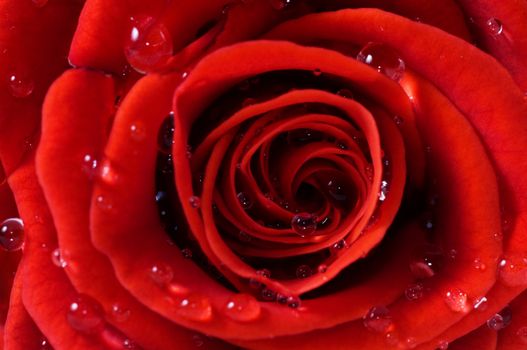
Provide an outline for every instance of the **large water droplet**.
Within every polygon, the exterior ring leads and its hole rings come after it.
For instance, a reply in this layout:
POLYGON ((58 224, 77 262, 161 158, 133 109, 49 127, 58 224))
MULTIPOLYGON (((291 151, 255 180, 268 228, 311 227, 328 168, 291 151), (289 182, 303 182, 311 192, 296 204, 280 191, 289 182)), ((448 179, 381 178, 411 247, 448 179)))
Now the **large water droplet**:
POLYGON ((395 81, 399 81, 403 76, 405 69, 405 63, 395 51, 386 45, 380 43, 370 42, 363 47, 357 56, 357 60, 371 66, 381 73, 385 75, 389 78, 395 81))
POLYGON ((386 307, 382 306, 377 306, 371 308, 366 314, 363 318, 363 323, 365 327, 374 332, 383 333, 389 331, 392 325, 392 318, 389 311, 386 307))
POLYGON ((80 294, 70 304, 67 314, 67 320, 71 327, 78 331, 85 333, 92 333, 101 331, 104 324, 105 323, 103 310, 100 304, 94 299, 86 295, 80 294))
POLYGON ((143 17, 141 18, 133 18, 129 37, 124 48, 125 56, 132 67, 139 72, 143 73, 152 71, 168 61, 173 52, 173 45, 171 35, 167 28, 162 24, 158 22, 152 17, 143 17))
POLYGON ((409 264, 409 267, 411 272, 415 277, 420 279, 427 278, 434 276, 434 271, 431 266, 429 266, 426 262, 422 261, 414 261, 409 264))
POLYGON ((27 97, 33 93, 35 86, 34 81, 29 77, 25 74, 18 72, 9 75, 8 82, 9 89, 12 96, 19 98, 23 98, 27 97))
POLYGON ((228 301, 225 306, 225 314, 230 318, 236 321, 243 322, 253 321, 259 317, 261 312, 261 308, 259 303, 253 296, 246 294, 234 294, 228 301))
POLYGON ((171 282, 174 276, 173 269, 168 264, 164 263, 156 263, 150 268, 149 273, 151 279, 160 286, 164 286, 171 282))
POLYGON ((291 221, 291 226, 294 231, 299 235, 303 237, 313 234, 316 231, 317 227, 316 217, 309 213, 301 213, 294 215, 291 221))
POLYGON ((508 286, 519 286, 527 284, 527 255, 515 253, 511 253, 504 257, 499 261, 499 276, 501 281, 508 286))
POLYGON ((500 20, 499 20, 495 18, 491 18, 486 21, 486 28, 490 34, 495 36, 501 34, 503 31, 503 26, 500 20))
POLYGON ((22 249, 24 244, 24 224, 22 220, 18 218, 9 218, 1 223, 0 228, 0 245, 4 250, 9 251, 16 251, 22 249))
POLYGON ((457 288, 452 288, 445 293, 445 302, 450 309, 455 312, 469 312, 468 298, 467 294, 461 290, 457 288))
POLYGON ((201 295, 195 294, 191 294, 180 301, 177 307, 177 311, 178 315, 189 320, 196 321, 209 321, 212 317, 212 309, 210 301, 207 297, 201 295))
POLYGON ((498 331, 506 327, 511 323, 512 319, 512 312, 510 307, 506 307, 503 309, 498 313, 494 315, 489 319, 487 321, 487 326, 491 329, 497 331, 498 331))

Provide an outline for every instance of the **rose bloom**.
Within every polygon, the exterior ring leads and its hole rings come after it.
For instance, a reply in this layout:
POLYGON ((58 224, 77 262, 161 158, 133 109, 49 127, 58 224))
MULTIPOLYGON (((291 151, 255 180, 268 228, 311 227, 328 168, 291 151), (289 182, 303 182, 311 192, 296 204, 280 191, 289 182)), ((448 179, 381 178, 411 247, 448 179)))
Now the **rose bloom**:
POLYGON ((0 246, 0 311, 4 349, 221 349, 490 349, 527 349, 527 161, 527 2, 523 0, 357 0, 0 0, 0 246))

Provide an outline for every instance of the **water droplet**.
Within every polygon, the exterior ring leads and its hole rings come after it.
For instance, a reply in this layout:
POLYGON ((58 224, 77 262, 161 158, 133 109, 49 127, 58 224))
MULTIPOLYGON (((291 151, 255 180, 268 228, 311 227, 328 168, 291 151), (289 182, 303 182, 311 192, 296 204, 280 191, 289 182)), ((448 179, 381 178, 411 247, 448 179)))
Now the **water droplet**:
POLYGON ((182 317, 189 320, 194 321, 209 321, 212 317, 212 307, 210 301, 207 297, 201 295, 195 294, 191 294, 181 300, 177 307, 177 314, 182 317))
POLYGON ((501 34, 503 31, 503 27, 502 22, 495 18, 491 18, 486 21, 486 27, 488 31, 491 35, 496 35, 494 36, 501 34))
POLYGON ((42 338, 39 341, 39 345, 40 345, 39 349, 42 350, 51 350, 53 349, 51 345, 48 340, 44 337, 40 337, 42 338))
POLYGON ((126 322, 130 317, 131 311, 118 303, 114 303, 111 307, 111 317, 117 322, 126 322))
POLYGON ((493 316, 489 319, 487 321, 487 326, 491 329, 497 331, 498 331, 506 327, 511 323, 512 317, 512 312, 511 308, 507 306, 498 313, 493 316))
POLYGON ((395 332, 387 332, 385 336, 385 342, 390 346, 396 346, 399 342, 399 340, 395 332))
POLYGON ((409 267, 411 272, 415 277, 419 279, 428 278, 433 277, 435 273, 431 266, 424 261, 414 261, 410 263, 409 267))
POLYGON ((277 10, 282 10, 286 8, 292 4, 293 2, 293 0, 269 0, 270 3, 273 8, 277 10))
POLYGON ((353 92, 351 90, 347 89, 344 88, 337 91, 337 95, 338 95, 345 98, 352 99, 353 99, 353 92))
POLYGON ((501 281, 505 284, 509 286, 519 286, 527 284, 527 255, 520 254, 516 253, 512 253, 504 257, 499 261, 499 276, 501 281))
POLYGON ((384 333, 388 331, 392 326, 392 318, 389 311, 386 307, 382 306, 377 306, 371 308, 366 314, 363 318, 363 323, 365 327, 371 331, 379 333, 384 333))
POLYGON ((317 68, 318 69, 314 69, 313 71, 313 75, 317 76, 318 77, 322 75, 322 74, 321 70, 317 68))
POLYGON ((450 309, 455 312, 469 312, 469 306, 467 302, 468 298, 466 293, 457 288, 452 288, 454 289, 448 290, 445 294, 445 302, 450 309))
POLYGON ((316 231, 317 227, 316 217, 309 213, 301 213, 294 215, 291 221, 291 226, 294 231, 299 235, 303 237, 313 234, 316 231))
POLYGON ((253 296, 246 294, 234 294, 228 301, 225 306, 225 314, 230 318, 236 321, 243 322, 253 321, 259 317, 261 312, 261 308, 259 303, 253 296))
POLYGON ((37 7, 40 8, 44 6, 48 3, 48 0, 32 0, 33 4, 37 7))
POLYGON ((253 206, 253 202, 252 201, 248 194, 245 192, 240 192, 237 194, 237 198, 243 208, 247 210, 251 208, 253 206))
POLYGON ((437 346, 437 350, 444 350, 448 349, 449 345, 449 342, 445 340, 441 341, 440 341, 437 346))
POLYGON ((483 311, 487 309, 488 305, 488 301, 485 295, 474 300, 473 305, 474 309, 479 311, 483 311))
POLYGON ((296 274, 297 278, 301 279, 309 277, 312 275, 312 269, 307 265, 299 265, 296 270, 296 274))
POLYGON ((423 296, 424 292, 424 286, 420 283, 413 283, 415 284, 411 284, 406 288, 405 293, 405 295, 408 300, 413 301, 420 299, 423 296))
POLYGON ((22 220, 18 218, 9 218, 2 222, 0 226, 0 245, 4 250, 9 251, 16 251, 22 249, 24 244, 24 224, 22 220))
POLYGON ((410 349, 414 349, 417 345, 417 339, 413 337, 408 337, 405 342, 406 343, 406 347, 410 349))
POLYGON ((380 189, 378 195, 379 201, 385 201, 387 193, 388 193, 388 182, 383 180, 381 183, 380 189))
POLYGON ((99 169, 98 174, 101 181, 109 185, 115 184, 118 180, 119 176, 114 167, 109 159, 104 159, 99 165, 99 169))
POLYGON ((145 129, 142 123, 140 122, 136 122, 130 125, 130 134, 132 139, 136 141, 141 141, 145 139, 146 133, 145 129))
POLYGON ((522 343, 527 344, 527 326, 523 326, 519 328, 516 333, 517 337, 519 338, 522 343))
POLYGON ((403 76, 405 69, 405 63, 394 50, 384 44, 378 43, 370 42, 361 49, 357 56, 357 60, 373 67, 377 69, 377 71, 385 75, 389 78, 395 81, 399 81, 403 76))
POLYGON ((174 276, 173 270, 168 264, 162 263, 157 263, 152 266, 149 271, 150 278, 156 283, 161 286, 165 286, 171 282, 174 276))
POLYGON ((51 258, 54 265, 61 268, 65 268, 68 266, 68 262, 67 261, 63 255, 64 255, 61 250, 60 248, 57 248, 53 250, 51 254, 51 258))
POLYGON ((100 333, 100 338, 105 346, 105 348, 116 350, 129 350, 133 349, 140 350, 139 346, 134 343, 131 339, 127 338, 127 336, 115 328, 110 326, 106 326, 100 333))
POLYGON ((125 56, 132 67, 139 72, 143 73, 152 71, 168 61, 173 52, 173 47, 171 35, 167 28, 162 24, 158 22, 152 17, 143 17, 141 18, 132 18, 132 22, 131 26, 130 35, 124 47, 125 56))
POLYGON ((106 197, 102 195, 98 195, 96 198, 96 204, 98 208, 104 211, 110 211, 112 208, 113 210, 113 205, 111 201, 106 197))
POLYGON ((344 249, 346 246, 347 248, 347 242, 343 239, 333 244, 332 249, 332 250, 337 251, 344 249))
POLYGON ((327 186, 328 193, 333 200, 339 202, 343 202, 347 200, 348 198, 346 191, 345 191, 343 186, 337 181, 334 179, 332 179, 328 181, 327 186))
POLYGON ((328 268, 328 266, 324 264, 320 264, 317 269, 318 272, 321 273, 326 273, 328 268))
POLYGON ((19 72, 13 73, 9 76, 8 82, 9 88, 11 95, 17 98, 23 98, 27 97, 33 93, 35 86, 34 81, 28 77, 24 74, 19 72))
POLYGON ((286 302, 287 306, 293 309, 296 309, 300 307, 301 303, 301 301, 299 297, 294 296, 290 296, 288 297, 286 302))
POLYGON ((159 151, 166 154, 170 154, 172 151, 172 147, 174 140, 173 141, 174 127, 174 116, 171 112, 164 120, 160 127, 158 134, 158 147, 159 151))
POLYGON ((193 253, 191 249, 187 248, 183 248, 181 251, 182 254, 185 259, 191 259, 193 257, 193 253))
POLYGON ((398 117, 397 115, 393 117, 393 120, 395 124, 399 126, 403 124, 404 120, 404 119, 399 116, 398 117))
POLYGON ((191 207, 196 209, 200 207, 201 202, 199 197, 195 196, 191 196, 189 199, 189 204, 190 202, 191 207))
POLYGON ((272 301, 276 300, 277 293, 274 291, 268 288, 263 288, 260 294, 262 299, 266 301, 272 301))
POLYGON ((80 294, 72 301, 68 309, 67 316, 68 322, 73 329, 85 333, 92 333, 100 331, 104 324, 104 314, 101 305, 94 299, 86 295, 80 294))
POLYGON ((500 231, 493 233, 493 235, 494 239, 499 242, 501 242, 503 239, 503 233, 500 231))
POLYGON ((475 258, 473 261, 473 264, 474 268, 480 271, 485 271, 486 269, 486 264, 482 262, 483 261, 479 258, 475 258))
POLYGON ((93 156, 89 154, 85 154, 82 159, 82 170, 90 179, 94 177, 97 173, 98 164, 98 160, 93 156))

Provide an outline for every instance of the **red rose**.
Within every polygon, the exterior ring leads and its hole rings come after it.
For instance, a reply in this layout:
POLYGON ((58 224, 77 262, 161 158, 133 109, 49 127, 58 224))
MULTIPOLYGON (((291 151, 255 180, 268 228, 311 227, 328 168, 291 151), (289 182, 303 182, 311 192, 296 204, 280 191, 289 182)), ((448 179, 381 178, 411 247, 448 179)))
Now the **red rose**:
POLYGON ((264 0, 214 1, 0 1, 0 100, 1 218, 2 271, 0 292, 5 349, 235 349, 523 349, 527 343, 527 222, 524 150, 527 146, 527 48, 527 8, 522 1, 370 1, 264 0))

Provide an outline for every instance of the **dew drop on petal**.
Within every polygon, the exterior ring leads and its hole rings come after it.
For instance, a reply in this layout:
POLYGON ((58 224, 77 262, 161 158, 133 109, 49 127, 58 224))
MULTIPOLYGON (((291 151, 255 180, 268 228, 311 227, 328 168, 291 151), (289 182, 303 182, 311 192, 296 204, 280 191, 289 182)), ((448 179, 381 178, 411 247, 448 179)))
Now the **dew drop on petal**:
POLYGON ((19 72, 17 73, 13 73, 9 75, 8 82, 9 90, 12 96, 19 98, 24 98, 29 96, 33 93, 35 86, 34 81, 29 77, 19 72))
POLYGON ((287 299, 286 303, 289 308, 296 309, 300 307, 301 303, 301 301, 299 297, 295 296, 288 296, 287 299))
POLYGON ((162 24, 158 22, 152 17, 143 17, 141 18, 133 18, 129 37, 124 48, 125 55, 129 63, 134 69, 140 73, 150 72, 167 62, 173 53, 173 45, 171 35, 167 28, 162 24))
POLYGON ((119 323, 124 322, 126 322, 130 317, 131 311, 118 303, 114 303, 111 307, 111 315, 112 319, 119 323))
POLYGON ((146 136, 146 132, 144 127, 142 123, 138 122, 136 122, 130 125, 130 135, 133 141, 142 141, 146 136))
POLYGON ((500 20, 499 20, 495 18, 491 18, 486 21, 486 28, 488 32, 492 35, 496 36, 502 33, 503 31, 503 26, 500 20))
POLYGON ((150 267, 149 272, 150 278, 157 284, 161 286, 165 286, 171 282, 174 276, 173 270, 168 264, 162 263, 157 263, 150 267))
POLYGON ((381 73, 385 75, 389 78, 395 81, 399 81, 403 76, 405 69, 405 63, 395 51, 386 45, 380 43, 370 42, 361 49, 357 56, 357 60, 371 66, 381 73))
POLYGON ((365 327, 371 331, 379 333, 384 333, 388 331, 392 325, 392 318, 389 311, 386 307, 382 306, 377 306, 371 308, 366 314, 363 318, 363 323, 365 327))
POLYGON ((191 259, 193 257, 193 253, 191 249, 189 248, 183 248, 181 251, 182 254, 185 259, 191 259))
POLYGON ((301 213, 294 215, 291 221, 291 226, 294 231, 299 235, 303 237, 313 234, 316 231, 317 227, 316 217, 309 213, 301 213))
POLYGON ((40 337, 42 338, 39 341, 39 349, 42 350, 51 350, 53 349, 51 345, 48 340, 44 337, 40 337))
POLYGON ((522 326, 517 330, 516 335, 523 344, 527 344, 527 326, 522 326))
POLYGON ((409 267, 411 272, 415 277, 420 279, 424 278, 428 278, 434 276, 435 273, 431 266, 429 266, 426 262, 422 261, 414 261, 410 263, 409 267))
POLYGON ((448 349, 449 345, 448 341, 444 340, 442 341, 440 341, 437 346, 437 350, 444 350, 448 349))
POLYGON ((293 0, 269 0, 269 2, 274 9, 278 10, 282 10, 286 8, 292 4, 293 2, 293 0))
POLYGON ((296 274, 297 278, 301 279, 309 277, 313 274, 312 269, 307 265, 299 265, 296 270, 296 274))
POLYGON ((347 242, 343 239, 344 240, 340 240, 332 245, 332 250, 337 251, 341 250, 347 247, 347 242))
POLYGON ((96 202, 97 207, 103 211, 109 211, 113 209, 113 205, 110 199, 103 195, 98 195, 95 200, 96 202))
POLYGON ((486 264, 480 259, 482 258, 475 258, 473 261, 473 265, 475 269, 482 272, 486 270, 486 264))
POLYGON ((24 225, 23 221, 19 218, 9 218, 2 222, 0 226, 0 245, 4 250, 9 251, 16 251, 22 249, 24 244, 24 225))
POLYGON ((251 199, 247 193, 242 191, 237 194, 237 198, 239 202, 243 209, 247 210, 251 208, 253 205, 253 203, 251 199))
POLYGON ((405 295, 406 299, 410 301, 414 301, 422 298, 424 293, 424 286, 420 283, 413 283, 415 284, 411 284, 406 288, 405 293, 405 295))
POLYGON ((488 299, 484 296, 483 296, 474 300, 473 305, 474 309, 478 311, 483 311, 487 309, 488 305, 488 299))
POLYGON ((504 257, 499 261, 499 275, 501 282, 508 286, 521 286, 527 284, 527 255, 519 254, 518 253, 514 254, 511 253, 504 257))
POLYGON ((414 349, 417 345, 417 339, 416 339, 413 337, 408 337, 405 342, 406 343, 406 347, 410 349, 414 349))
POLYGON ((325 264, 320 264, 317 268, 318 273, 326 273, 328 268, 329 267, 325 264))
POLYGON ((61 268, 65 268, 68 266, 68 262, 67 261, 63 255, 64 255, 61 249, 59 248, 57 248, 53 250, 51 254, 51 259, 54 265, 61 268))
POLYGON ((260 293, 261 298, 266 301, 272 301, 276 300, 277 294, 276 292, 268 288, 263 288, 260 293))
POLYGON ((177 307, 177 314, 182 317, 188 320, 195 321, 209 321, 212 317, 212 307, 210 301, 207 297, 197 294, 190 294, 181 300, 177 307))
POLYGON ((321 70, 317 68, 318 69, 314 69, 313 71, 313 75, 315 75, 317 77, 322 75, 322 71, 321 70))
POLYGON ((94 177, 97 174, 98 170, 97 171, 98 165, 98 160, 93 156, 89 154, 85 154, 82 158, 82 162, 81 164, 82 170, 90 179, 94 177))
POLYGON ((457 288, 452 288, 445 293, 445 299, 444 297, 445 302, 450 309, 455 312, 469 312, 468 301, 468 297, 466 293, 461 290, 457 288))
POLYGON ((352 91, 348 89, 343 88, 343 89, 338 90, 336 94, 339 96, 350 99, 353 99, 353 95, 354 96, 352 91))
POLYGON ((397 336, 394 332, 387 332, 385 336, 385 341, 387 345, 392 346, 392 347, 397 345, 399 342, 399 340, 397 336))
POLYGON ((512 319, 512 311, 510 307, 506 307, 497 313, 487 320, 487 326, 491 329, 497 331, 498 331, 506 327, 511 323, 512 319))
POLYGON ((381 183, 381 186, 378 195, 379 201, 385 201, 388 191, 388 182, 383 180, 381 183))
POLYGON ((201 203, 200 198, 196 196, 192 196, 189 198, 189 202, 191 206, 191 207, 196 209, 200 207, 201 203))
POLYGON ((92 333, 100 331, 105 322, 104 319, 104 313, 100 304, 94 299, 86 295, 80 294, 70 303, 67 313, 67 321, 72 328, 83 333, 92 333))
POLYGON ((225 314, 230 318, 236 321, 241 322, 247 322, 255 320, 259 317, 261 312, 261 308, 259 302, 251 295, 242 293, 233 295, 227 302, 224 309, 225 314))

